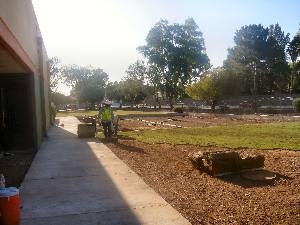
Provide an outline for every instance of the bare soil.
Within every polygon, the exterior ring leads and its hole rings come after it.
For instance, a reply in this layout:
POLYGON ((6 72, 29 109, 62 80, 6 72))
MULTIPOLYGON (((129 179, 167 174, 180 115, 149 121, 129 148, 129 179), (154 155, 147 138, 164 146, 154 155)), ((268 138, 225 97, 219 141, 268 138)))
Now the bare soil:
MULTIPOLYGON (((106 143, 109 148, 138 174, 158 193, 193 224, 293 224, 300 224, 300 151, 272 150, 238 149, 243 154, 264 154, 266 159, 265 164, 265 169, 276 173, 277 177, 275 181, 271 182, 251 181, 241 177, 241 175, 232 175, 219 178, 213 177, 194 168, 188 158, 188 154, 202 150, 224 150, 211 147, 206 147, 187 145, 147 144, 120 135, 117 142, 106 143)), ((248 116, 196 115, 192 117, 159 118, 145 118, 121 120, 119 124, 121 130, 152 129, 165 127, 171 129, 170 125, 153 125, 153 122, 160 122, 169 123, 184 127, 197 127, 224 124, 238 124, 259 123, 294 120, 294 117, 270 116, 248 116)))
POLYGON ((299 121, 300 119, 298 116, 290 116, 268 115, 244 115, 222 114, 195 114, 188 116, 162 117, 137 117, 124 119, 120 120, 119 126, 119 130, 124 131, 136 130, 145 129, 160 129, 164 128, 168 129, 173 128, 204 127, 230 124, 250 124, 265 123, 285 121, 299 121))
POLYGON ((25 175, 30 166, 35 154, 34 150, 28 149, 26 150, 12 150, 8 151, 0 152, 0 175, 1 173, 4 175, 7 187, 13 186, 14 187, 19 187, 24 178, 25 175))

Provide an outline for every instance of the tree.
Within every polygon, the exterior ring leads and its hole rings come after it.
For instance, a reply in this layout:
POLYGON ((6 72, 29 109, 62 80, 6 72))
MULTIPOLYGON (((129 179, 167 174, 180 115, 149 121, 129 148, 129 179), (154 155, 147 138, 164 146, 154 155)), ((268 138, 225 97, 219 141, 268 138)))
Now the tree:
POLYGON ((240 95, 240 91, 239 81, 230 73, 222 68, 218 67, 219 68, 210 69, 209 71, 205 72, 203 76, 197 81, 186 87, 186 93, 191 97, 196 100, 203 100, 207 102, 211 107, 214 112, 215 107, 219 101, 225 98, 236 96, 240 95))
POLYGON ((52 92, 50 96, 51 96, 51 99, 53 103, 57 106, 60 105, 64 105, 70 103, 72 103, 73 100, 72 99, 70 96, 66 96, 63 94, 56 92, 52 92))
POLYGON ((241 82, 239 77, 234 74, 233 74, 222 68, 218 68, 211 70, 209 73, 213 76, 219 91, 221 99, 237 96, 241 95, 241 88, 240 84, 241 82))
POLYGON ((287 86, 289 72, 285 51, 287 44, 289 41, 289 34, 285 35, 278 24, 272 25, 268 28, 265 28, 261 25, 254 25, 244 26, 239 30, 236 33, 234 38, 235 46, 228 50, 228 56, 224 63, 224 67, 229 72, 238 76, 241 83, 243 94, 266 94, 274 92, 279 84, 284 82, 287 86))
POLYGON ((76 97, 78 101, 83 102, 87 102, 94 103, 103 100, 105 93, 105 89, 108 82, 108 74, 103 71, 102 69, 98 68, 94 69, 93 67, 89 66, 85 67, 74 65, 65 67, 64 71, 67 83, 72 89, 71 93, 76 97))
POLYGON ((147 68, 144 62, 140 60, 137 60, 136 62, 130 65, 126 71, 127 76, 126 77, 126 78, 131 79, 139 80, 144 81, 144 80, 146 77, 147 68))
POLYGON ((167 20, 161 20, 152 28, 150 30, 146 39, 147 45, 138 47, 138 51, 146 57, 149 65, 152 70, 155 69, 155 73, 148 73, 148 80, 155 82, 155 86, 160 88, 161 92, 165 93, 169 101, 171 108, 173 108, 173 101, 184 94, 185 85, 189 84, 194 79, 200 76, 202 72, 209 68, 209 60, 205 49, 204 40, 200 31, 194 20, 191 18, 186 20, 183 25, 177 24, 169 24, 167 20))
POLYGON ((160 110, 161 108, 161 99, 163 95, 164 85, 161 81, 161 79, 163 76, 162 72, 158 66, 154 64, 152 64, 148 66, 147 71, 147 79, 148 85, 152 91, 152 94, 156 103, 154 105, 155 109, 157 104, 160 110))
MULTIPOLYGON (((268 31, 268 47, 269 47, 266 61, 269 66, 269 70, 266 78, 272 82, 273 91, 277 91, 281 92, 284 88, 287 90, 289 82, 289 73, 290 75, 289 67, 287 61, 287 55, 285 51, 290 40, 289 33, 285 35, 278 23, 277 24, 269 26, 268 31)), ((271 85, 268 86, 271 88, 271 85)))
POLYGON ((138 104, 142 102, 145 99, 146 95, 144 85, 142 81, 141 80, 133 79, 125 79, 121 81, 120 81, 118 85, 118 92, 121 94, 122 98, 121 96, 122 101, 130 102, 131 103, 138 104))
POLYGON ((200 81, 194 83, 186 87, 186 91, 189 96, 196 100, 203 100, 207 102, 211 107, 213 112, 215 109, 215 107, 221 96, 219 87, 218 86, 217 77, 213 75, 215 74, 208 73, 200 79, 200 81))
MULTIPOLYGON (((114 100, 121 103, 123 101, 122 94, 121 92, 120 94, 119 82, 115 81, 116 82, 109 82, 106 87, 106 95, 108 99, 114 100)), ((120 107, 122 107, 121 104, 120 107)))
POLYGON ((57 57, 53 57, 49 59, 48 62, 50 77, 50 88, 51 92, 56 92, 59 85, 64 79, 63 72, 63 67, 61 63, 61 60, 57 57))
POLYGON ((299 30, 296 34, 292 40, 289 44, 288 48, 288 52, 292 62, 291 68, 290 87, 290 93, 292 90, 296 90, 298 88, 300 88, 300 60, 297 59, 300 57, 300 28, 299 30))

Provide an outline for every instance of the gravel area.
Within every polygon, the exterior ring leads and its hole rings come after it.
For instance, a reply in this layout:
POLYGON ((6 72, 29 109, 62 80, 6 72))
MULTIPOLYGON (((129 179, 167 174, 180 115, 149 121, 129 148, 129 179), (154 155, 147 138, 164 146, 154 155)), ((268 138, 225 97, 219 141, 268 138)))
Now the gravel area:
POLYGON ((300 117, 273 115, 244 115, 222 114, 210 114, 205 113, 201 114, 193 114, 189 116, 162 117, 137 117, 122 119, 119 124, 120 125, 119 129, 122 131, 136 130, 145 129, 160 129, 164 128, 168 129, 182 127, 180 128, 199 127, 203 127, 220 125, 233 124, 250 124, 265 123, 285 121, 300 121, 300 117))

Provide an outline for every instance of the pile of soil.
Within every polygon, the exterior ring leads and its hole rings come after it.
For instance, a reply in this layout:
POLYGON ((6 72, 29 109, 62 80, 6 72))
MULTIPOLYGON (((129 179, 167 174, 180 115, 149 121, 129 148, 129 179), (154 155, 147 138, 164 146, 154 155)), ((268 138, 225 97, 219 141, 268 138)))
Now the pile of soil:
MULTIPOLYGON (((192 152, 205 151, 227 150, 218 148, 187 145, 147 144, 120 135, 116 143, 106 143, 109 148, 121 159, 131 167, 149 185, 193 224, 300 224, 300 151, 240 149, 236 150, 241 154, 263 154, 265 158, 265 169, 277 173, 275 181, 267 182, 248 180, 237 174, 218 178, 213 177, 194 168, 188 157, 192 152)), ((185 126, 202 126, 232 123, 240 124, 282 121, 284 117, 271 117, 267 118, 258 116, 225 117, 210 115, 204 119, 198 118, 180 118, 176 121, 169 121, 185 126)), ((121 130, 140 129, 154 129, 140 120, 133 119, 120 121, 121 130)), ((148 118, 152 121, 164 120, 164 118, 148 118)), ((292 118, 285 117, 285 121, 292 118)))

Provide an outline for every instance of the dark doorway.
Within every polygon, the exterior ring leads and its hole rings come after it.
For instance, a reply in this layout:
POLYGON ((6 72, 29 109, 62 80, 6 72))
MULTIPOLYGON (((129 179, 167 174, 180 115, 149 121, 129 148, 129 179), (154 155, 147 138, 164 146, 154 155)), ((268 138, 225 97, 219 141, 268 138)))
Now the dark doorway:
POLYGON ((30 148, 34 147, 33 110, 34 103, 32 93, 33 93, 31 84, 32 80, 32 75, 26 74, 0 74, 0 147, 4 150, 21 150, 30 148))

